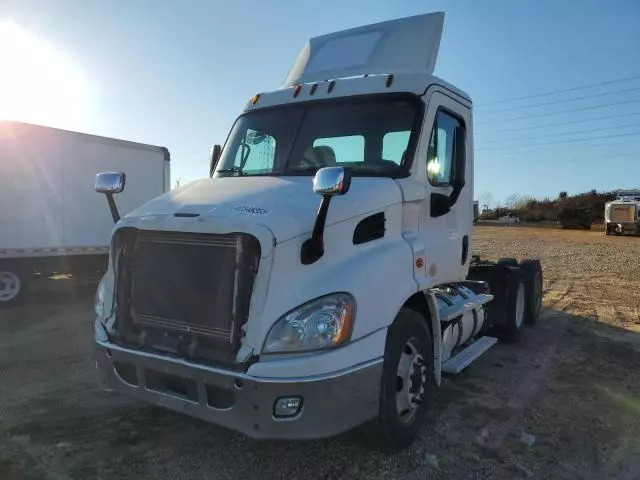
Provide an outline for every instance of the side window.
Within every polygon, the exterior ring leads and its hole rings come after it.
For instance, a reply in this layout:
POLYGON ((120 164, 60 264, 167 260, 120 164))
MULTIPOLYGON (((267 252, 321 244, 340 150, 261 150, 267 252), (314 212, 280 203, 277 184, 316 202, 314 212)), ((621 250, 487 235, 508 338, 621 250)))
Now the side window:
POLYGON ((236 155, 234 166, 241 167, 246 172, 272 171, 274 165, 276 142, 275 138, 265 133, 248 129, 243 142, 239 146, 236 155))
POLYGON ((435 124, 431 134, 430 142, 427 155, 427 175, 429 180, 433 185, 440 186, 445 186, 450 185, 453 158, 454 140, 454 134, 456 127, 463 125, 459 119, 442 111, 438 111, 435 124))
POLYGON ((383 138, 383 145, 382 158, 393 162, 399 165, 401 165, 403 157, 408 146, 411 133, 409 129, 408 131, 399 131, 386 133, 383 138))
POLYGON ((331 148, 335 157, 336 163, 342 163, 363 162, 364 158, 365 138, 360 135, 354 135, 352 136, 348 136, 324 138, 318 138, 313 143, 313 147, 325 146, 331 148))

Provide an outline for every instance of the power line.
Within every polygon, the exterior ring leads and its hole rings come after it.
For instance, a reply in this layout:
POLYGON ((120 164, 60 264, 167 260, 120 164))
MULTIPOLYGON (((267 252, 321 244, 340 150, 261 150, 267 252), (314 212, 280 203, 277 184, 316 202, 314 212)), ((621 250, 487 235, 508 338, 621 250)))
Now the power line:
POLYGON ((523 100, 533 98, 537 98, 552 95, 559 93, 564 93, 584 89, 607 85, 640 79, 640 75, 630 77, 591 84, 575 87, 554 90, 543 93, 530 95, 495 101, 479 104, 479 106, 486 105, 491 105, 523 100))
MULTIPOLYGON (((577 157, 570 159, 551 157, 536 159, 536 164, 547 164, 553 162, 560 162, 563 164, 568 164, 580 162, 591 159, 604 159, 602 154, 597 155, 589 155, 577 157), (540 161, 542 160, 549 160, 547 161, 540 161)), ((627 152, 629 153, 607 153, 604 158, 608 159, 612 158, 631 157, 638 157, 638 153, 627 152)), ((487 163, 478 159, 477 164, 483 167, 499 165, 504 166, 504 162, 492 161, 487 163)), ((514 155, 521 155, 526 152, 516 152, 513 154, 506 154, 501 158, 513 158, 514 155)), ((564 157, 564 155, 560 155, 560 157, 564 157)))
POLYGON ((482 142, 483 144, 488 143, 501 143, 520 140, 532 140, 542 138, 557 137, 561 136, 595 132, 609 130, 615 130, 620 129, 640 126, 638 123, 624 125, 598 128, 592 129, 582 130, 578 130, 571 132, 566 132, 551 134, 529 136, 503 139, 498 140, 494 140, 482 142))
MULTIPOLYGON (((521 131, 526 130, 541 128, 570 125, 574 124, 585 123, 602 120, 616 119, 624 117, 635 116, 640 115, 640 112, 630 112, 626 113, 621 113, 619 114, 593 118, 576 120, 571 121, 554 123, 539 125, 535 125, 512 128, 504 129, 500 129, 500 133, 505 132, 521 131)), ((485 125, 489 124, 489 125, 493 122, 486 122, 485 125)), ((477 136, 477 132, 475 135, 477 136)))
POLYGON ((490 123, 501 123, 514 121, 533 118, 537 118, 581 111, 593 110, 606 107, 636 103, 640 102, 640 99, 632 99, 634 100, 629 100, 617 102, 613 102, 606 104, 582 107, 566 110, 528 115, 523 116, 506 118, 498 120, 493 121, 490 123))
MULTIPOLYGON (((607 139, 623 137, 640 135, 640 131, 635 132, 627 133, 610 135, 595 137, 591 137, 576 139, 562 140, 547 142, 540 142, 529 144, 520 145, 514 146, 509 146, 506 148, 518 148, 536 146, 577 142, 590 141, 601 139, 607 139)), ((503 149, 505 147, 490 147, 488 148, 484 148, 476 149, 483 151, 499 149, 503 149)))
POLYGON ((540 103, 495 110, 487 112, 481 111, 482 114, 486 115, 530 108, 534 108, 544 106, 570 102, 575 101, 588 99, 610 95, 631 92, 640 90, 640 87, 636 87, 617 91, 606 92, 602 92, 598 94, 594 94, 586 96, 580 97, 576 97, 568 99, 563 99, 540 103))

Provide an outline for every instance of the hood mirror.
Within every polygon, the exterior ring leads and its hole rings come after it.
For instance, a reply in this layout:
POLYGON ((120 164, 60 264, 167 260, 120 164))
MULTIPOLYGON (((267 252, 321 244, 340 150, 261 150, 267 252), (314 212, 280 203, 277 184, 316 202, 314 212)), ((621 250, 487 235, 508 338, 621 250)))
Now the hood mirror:
POLYGON ((96 174, 95 185, 95 191, 99 193, 110 194, 119 193, 123 191, 125 186, 126 177, 123 172, 105 172, 96 174))
POLYGON ((350 172, 343 167, 325 167, 318 170, 313 181, 313 189, 316 194, 326 196, 343 195, 348 192, 351 182, 351 177, 350 172))
POLYGON ((315 175, 313 182, 313 191, 317 194, 321 195, 322 199, 317 213, 312 236, 303 243, 301 251, 301 262, 305 265, 314 263, 322 257, 324 253, 323 237, 328 209, 330 201, 333 196, 346 194, 349 191, 351 183, 351 173, 343 167, 325 167, 318 170, 315 175))
POLYGON ((114 200, 113 195, 122 192, 124 189, 126 181, 126 176, 124 172, 103 172, 96 175, 94 187, 97 193, 102 193, 106 195, 109 206, 114 223, 118 222, 120 218, 120 215, 114 200))

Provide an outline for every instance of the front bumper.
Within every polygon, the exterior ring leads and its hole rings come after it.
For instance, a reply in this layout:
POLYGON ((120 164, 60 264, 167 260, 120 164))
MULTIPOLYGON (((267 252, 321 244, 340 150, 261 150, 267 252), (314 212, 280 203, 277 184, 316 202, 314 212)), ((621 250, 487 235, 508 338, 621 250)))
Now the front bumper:
POLYGON ((306 439, 329 437, 349 430, 375 417, 378 413, 380 383, 382 371, 382 358, 341 371, 321 376, 282 379, 257 377, 121 347, 106 341, 96 340, 96 360, 106 386, 129 396, 239 431, 253 438, 306 439), (302 408, 295 417, 279 418, 274 417, 274 404, 279 397, 302 396, 302 408))
POLYGON ((627 232, 640 233, 640 221, 632 222, 623 222, 607 221, 605 229, 610 230, 614 230, 618 229, 619 232, 627 232))

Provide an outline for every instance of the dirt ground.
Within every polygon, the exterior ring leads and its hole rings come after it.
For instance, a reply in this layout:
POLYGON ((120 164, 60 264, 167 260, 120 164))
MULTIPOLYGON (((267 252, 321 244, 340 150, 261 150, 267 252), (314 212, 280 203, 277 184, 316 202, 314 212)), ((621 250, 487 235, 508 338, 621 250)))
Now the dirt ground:
POLYGON ((372 448, 363 429, 329 440, 305 442, 254 441, 236 433, 105 391, 98 385, 92 354, 92 297, 94 284, 61 279, 41 284, 37 302, 0 311, 0 479, 237 479, 431 479, 640 479, 640 238, 607 237, 597 232, 566 231, 544 228, 486 226, 476 228, 473 253, 495 259, 502 256, 542 259, 545 277, 544 312, 537 325, 528 328, 518 344, 498 344, 459 376, 445 378, 420 440, 405 452, 388 456, 372 448))

